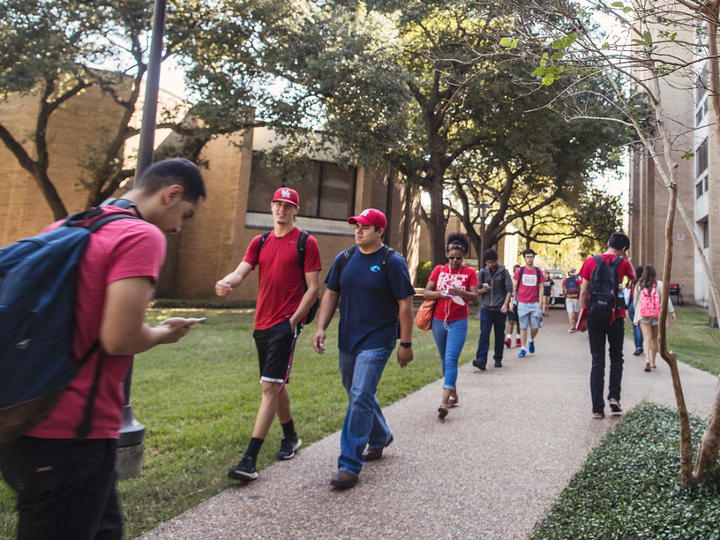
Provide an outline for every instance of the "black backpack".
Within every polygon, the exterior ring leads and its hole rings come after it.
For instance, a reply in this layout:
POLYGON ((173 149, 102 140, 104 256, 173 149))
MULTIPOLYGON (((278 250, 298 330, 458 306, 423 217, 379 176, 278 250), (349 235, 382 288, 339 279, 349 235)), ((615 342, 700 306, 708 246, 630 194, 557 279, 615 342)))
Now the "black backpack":
MULTIPOLYGON (((298 258, 298 264, 303 273, 305 269, 305 253, 307 241, 309 234, 307 231, 301 230, 297 244, 298 258)), ((307 314, 306 319, 304 324, 309 324, 314 318, 317 312, 319 305, 319 299, 318 297, 310 308, 307 314)), ((259 260, 260 251, 272 231, 269 231, 261 235, 257 255, 259 260)), ((307 291, 306 283, 305 285, 307 291)))
POLYGON ((596 266, 592 274, 589 287, 588 308, 588 324, 595 326, 610 326, 616 319, 617 311, 625 308, 624 297, 620 292, 619 283, 619 267, 623 260, 621 257, 616 257, 612 262, 606 263, 602 256, 595 254, 594 259, 596 266))
POLYGON ((119 219, 139 219, 129 214, 112 214, 99 218, 87 226, 87 220, 102 215, 102 209, 95 208, 86 212, 69 216, 60 227, 33 237, 20 240, 0 250, 0 378, 0 442, 11 441, 28 431, 49 414, 68 385, 88 359, 100 348, 100 354, 89 397, 76 433, 78 439, 84 439, 90 431, 94 399, 97 392, 104 354, 97 339, 81 358, 75 358, 72 350, 78 269, 91 235, 107 223, 119 219))

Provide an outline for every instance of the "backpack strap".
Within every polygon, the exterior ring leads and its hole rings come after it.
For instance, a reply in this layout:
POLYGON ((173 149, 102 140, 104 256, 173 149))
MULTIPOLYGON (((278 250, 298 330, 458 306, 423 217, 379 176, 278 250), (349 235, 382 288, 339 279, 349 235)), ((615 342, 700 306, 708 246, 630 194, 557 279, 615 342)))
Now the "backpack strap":
MULTIPOLYGON (((381 260, 381 267, 388 289, 390 289, 389 266, 389 260, 396 251, 388 246, 384 246, 387 248, 381 260)), ((357 245, 354 245, 342 252, 341 257, 338 262, 338 280, 348 262, 357 249, 357 245)))
POLYGON ((83 416, 81 421, 76 430, 76 438, 81 441, 85 440, 91 431, 95 400, 98 392, 99 384, 105 357, 105 353, 100 346, 100 340, 96 339, 80 360, 78 364, 84 365, 89 359, 95 351, 100 350, 91 388, 88 398, 83 409, 83 416))
MULTIPOLYGON (((298 264, 300 268, 304 272, 305 253, 307 241, 309 234, 307 231, 301 230, 298 240, 297 244, 298 256, 298 264)), ((259 261, 259 255, 262 248, 264 244, 267 240, 270 235, 273 231, 267 231, 260 236, 260 241, 256 255, 259 261)))
POLYGON ((305 253, 307 241, 309 234, 306 230, 301 230, 297 245, 298 253, 298 263, 300 268, 304 274, 305 266, 305 253))
POLYGON ((392 288, 391 287, 390 283, 389 270, 389 261, 395 252, 395 250, 387 246, 387 248, 384 254, 381 262, 381 266, 388 289, 392 288))

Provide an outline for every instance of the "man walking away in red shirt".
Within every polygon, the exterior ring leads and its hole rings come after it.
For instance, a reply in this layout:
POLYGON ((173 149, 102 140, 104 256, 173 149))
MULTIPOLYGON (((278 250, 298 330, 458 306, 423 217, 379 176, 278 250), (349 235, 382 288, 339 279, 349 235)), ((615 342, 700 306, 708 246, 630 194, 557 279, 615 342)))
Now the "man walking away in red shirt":
POLYGON ((630 243, 628 236, 620 232, 611 234, 606 252, 601 255, 591 256, 585 260, 580 272, 582 278, 579 305, 581 313, 581 326, 579 330, 588 332, 592 363, 590 381, 593 415, 594 419, 603 419, 605 403, 603 397, 605 369, 605 347, 606 339, 609 347, 610 367, 608 401, 613 415, 620 415, 622 411, 620 403, 623 365, 624 322, 626 315, 624 301, 611 307, 613 311, 609 322, 592 316, 593 306, 589 299, 589 295, 598 293, 592 280, 593 274, 597 271, 598 257, 605 264, 617 269, 614 286, 615 297, 619 300, 622 296, 619 287, 625 276, 630 280, 635 280, 633 268, 626 256, 630 243), (590 314, 585 318, 582 314, 582 310, 588 305, 590 314), (616 259, 621 259, 619 264, 616 259))

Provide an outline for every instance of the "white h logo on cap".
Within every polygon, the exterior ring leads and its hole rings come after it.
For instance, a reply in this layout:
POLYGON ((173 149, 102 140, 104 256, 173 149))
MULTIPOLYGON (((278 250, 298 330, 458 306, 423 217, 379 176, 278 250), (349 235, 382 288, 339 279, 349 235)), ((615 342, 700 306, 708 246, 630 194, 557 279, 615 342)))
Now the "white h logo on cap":
POLYGON ((289 198, 290 196, 290 191, 287 189, 283 189, 281 192, 281 196, 284 198, 289 198))

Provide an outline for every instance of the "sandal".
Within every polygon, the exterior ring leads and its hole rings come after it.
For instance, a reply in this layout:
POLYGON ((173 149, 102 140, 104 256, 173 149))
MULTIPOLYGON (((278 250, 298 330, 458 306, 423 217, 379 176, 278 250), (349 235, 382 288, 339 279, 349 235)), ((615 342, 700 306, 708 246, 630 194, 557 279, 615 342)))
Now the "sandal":
POLYGON ((449 410, 447 405, 443 403, 441 403, 441 404, 438 408, 438 418, 443 419, 448 415, 449 411, 449 410))
POLYGON ((651 367, 649 363, 646 363, 644 371, 646 372, 650 372, 651 371, 651 367))
POLYGON ((448 399, 447 407, 450 408, 456 407, 458 404, 458 399, 452 396, 448 399))

